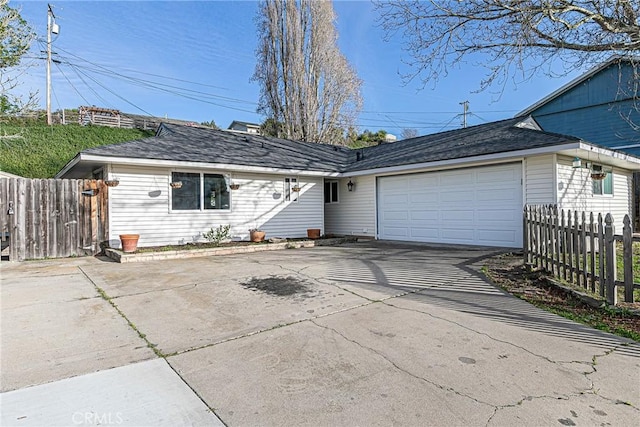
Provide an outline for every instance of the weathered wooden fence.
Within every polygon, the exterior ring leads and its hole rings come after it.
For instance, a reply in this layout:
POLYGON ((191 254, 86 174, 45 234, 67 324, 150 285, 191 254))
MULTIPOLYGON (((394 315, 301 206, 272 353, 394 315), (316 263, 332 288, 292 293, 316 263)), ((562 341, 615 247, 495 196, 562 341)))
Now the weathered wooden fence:
POLYGON ((632 303, 634 299, 634 289, 640 289, 640 283, 634 283, 634 263, 640 263, 639 259, 634 260, 633 244, 640 245, 640 237, 634 237, 629 216, 625 215, 623 222, 624 226, 621 235, 614 234, 613 219, 610 214, 605 215, 604 222, 601 214, 590 214, 559 210, 554 206, 526 206, 524 210, 524 261, 554 275, 567 282, 572 283, 606 298, 609 304, 617 304, 617 287, 624 287, 624 300, 632 303), (622 280, 619 280, 618 263, 622 265, 622 280), (618 246, 622 246, 622 254, 617 254, 618 246))
POLYGON ((4 249, 8 244, 9 260, 13 261, 86 255, 92 255, 101 251, 100 243, 108 240, 108 187, 100 180, 44 179, 1 178, 0 183, 0 239, 4 249))

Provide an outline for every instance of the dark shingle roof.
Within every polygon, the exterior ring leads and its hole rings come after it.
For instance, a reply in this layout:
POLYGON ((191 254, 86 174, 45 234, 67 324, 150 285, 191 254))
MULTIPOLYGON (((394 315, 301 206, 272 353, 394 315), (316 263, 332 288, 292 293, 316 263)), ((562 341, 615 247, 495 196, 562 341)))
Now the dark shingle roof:
POLYGON ((356 150, 325 144, 300 142, 269 137, 164 123, 154 137, 84 150, 82 153, 101 156, 240 165, 273 168, 327 172, 347 172, 446 160, 559 145, 579 141, 578 138, 516 126, 525 119, 521 117, 389 143, 356 150))
POLYGON ((358 162, 356 153, 352 153, 349 171, 363 170, 455 159, 552 146, 580 141, 580 138, 546 132, 516 125, 523 122, 527 119, 520 117, 440 133, 403 140, 394 143, 384 144, 364 149, 361 154, 363 158, 358 162))
POLYGON ((102 156, 210 163, 228 164, 298 170, 313 170, 327 172, 336 172, 345 168, 350 149, 326 144, 298 142, 249 134, 169 124, 162 124, 156 136, 112 145, 108 145, 85 150, 81 153, 102 156))

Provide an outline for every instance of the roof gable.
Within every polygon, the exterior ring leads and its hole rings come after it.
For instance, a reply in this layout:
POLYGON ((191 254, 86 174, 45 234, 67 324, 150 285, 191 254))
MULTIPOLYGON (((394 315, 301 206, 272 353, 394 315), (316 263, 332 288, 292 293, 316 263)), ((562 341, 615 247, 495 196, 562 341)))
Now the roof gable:
POLYGON ((639 73, 634 62, 640 59, 614 56, 613 57, 576 78, 517 114, 519 116, 545 114, 552 112, 578 108, 587 105, 596 105, 628 99, 630 93, 634 93, 633 84, 633 73, 639 73), (619 82, 627 82, 621 86, 619 82))

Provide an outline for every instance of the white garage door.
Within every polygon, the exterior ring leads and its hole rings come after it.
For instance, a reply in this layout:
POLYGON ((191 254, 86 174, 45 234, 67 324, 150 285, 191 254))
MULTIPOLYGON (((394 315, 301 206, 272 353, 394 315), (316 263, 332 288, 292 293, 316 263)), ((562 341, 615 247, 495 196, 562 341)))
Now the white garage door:
POLYGON ((383 177, 378 177, 378 234, 380 239, 425 242, 430 242, 508 247, 522 247, 522 163, 510 163, 502 165, 470 168, 445 171, 383 177))

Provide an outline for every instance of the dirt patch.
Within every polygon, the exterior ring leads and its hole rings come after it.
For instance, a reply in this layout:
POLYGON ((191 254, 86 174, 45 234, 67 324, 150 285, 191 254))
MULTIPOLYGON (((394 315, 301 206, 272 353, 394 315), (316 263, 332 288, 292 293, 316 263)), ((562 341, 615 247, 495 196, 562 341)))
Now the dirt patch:
POLYGON ((271 295, 280 296, 289 296, 306 293, 310 291, 309 284, 304 281, 291 276, 284 277, 282 276, 271 276, 262 278, 254 277, 249 280, 250 281, 240 283, 247 288, 256 291, 260 291, 271 295))
POLYGON ((522 256, 510 253, 500 255, 487 259, 485 263, 485 272, 489 279, 506 291, 539 307, 595 328, 640 341, 640 315, 628 309, 637 308, 638 304, 621 308, 605 307, 592 307, 564 289, 554 286, 547 276, 539 272, 531 272, 524 266, 522 256))

